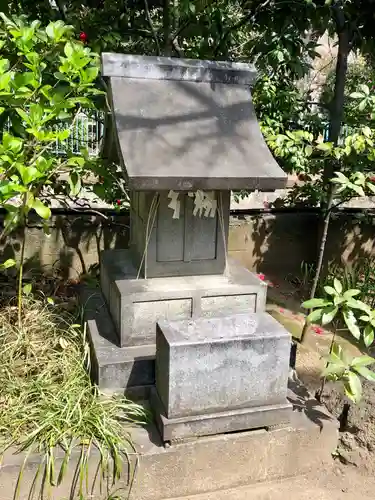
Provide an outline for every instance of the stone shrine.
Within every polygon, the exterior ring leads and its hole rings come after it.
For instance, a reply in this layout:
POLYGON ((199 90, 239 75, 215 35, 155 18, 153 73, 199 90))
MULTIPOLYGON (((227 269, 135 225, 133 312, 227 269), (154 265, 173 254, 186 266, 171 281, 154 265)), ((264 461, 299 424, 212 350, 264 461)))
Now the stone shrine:
POLYGON ((288 421, 292 407, 286 398, 289 366, 290 337, 287 331, 265 312, 266 286, 258 277, 227 256, 228 234, 231 190, 274 190, 285 186, 286 176, 275 161, 262 136, 252 103, 250 87, 255 77, 255 70, 248 64, 112 54, 104 53, 102 57, 102 74, 107 79, 112 112, 105 139, 105 152, 107 157, 121 164, 131 195, 131 233, 129 249, 104 251, 101 260, 101 288, 115 327, 106 325, 103 332, 94 331, 96 326, 89 323, 99 386, 109 389, 122 389, 149 397, 163 440, 173 441, 188 437, 270 426, 288 421))

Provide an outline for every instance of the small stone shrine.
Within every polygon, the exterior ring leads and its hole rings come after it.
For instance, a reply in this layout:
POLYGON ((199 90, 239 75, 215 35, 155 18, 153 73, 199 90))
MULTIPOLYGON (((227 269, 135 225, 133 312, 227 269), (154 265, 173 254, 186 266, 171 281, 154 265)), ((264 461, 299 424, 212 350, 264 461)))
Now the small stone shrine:
POLYGON ((121 164, 131 193, 131 233, 129 250, 104 251, 101 261, 101 289, 112 318, 116 335, 90 333, 95 353, 99 384, 102 388, 121 389, 149 397, 163 440, 172 442, 184 438, 270 426, 289 421, 291 406, 286 399, 289 365, 290 337, 286 330, 265 312, 266 286, 258 277, 228 257, 227 252, 231 190, 274 190, 285 186, 286 176, 275 161, 263 139, 253 107, 250 90, 256 72, 249 64, 110 54, 102 55, 102 74, 107 79, 112 112, 112 119, 105 138, 105 154, 121 164))

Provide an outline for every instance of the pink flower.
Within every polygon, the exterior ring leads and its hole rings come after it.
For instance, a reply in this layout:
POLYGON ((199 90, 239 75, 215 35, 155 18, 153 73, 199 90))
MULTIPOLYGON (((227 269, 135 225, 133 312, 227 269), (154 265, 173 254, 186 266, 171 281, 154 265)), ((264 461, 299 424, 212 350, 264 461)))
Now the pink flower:
POLYGON ((280 313, 284 313, 286 311, 282 308, 280 308, 279 311, 280 313))
POLYGON ((319 335, 322 335, 324 332, 324 330, 320 327, 313 327, 314 332, 319 335))
POLYGON ((260 273, 257 275, 260 280, 264 281, 265 279, 265 275, 262 273, 260 273))

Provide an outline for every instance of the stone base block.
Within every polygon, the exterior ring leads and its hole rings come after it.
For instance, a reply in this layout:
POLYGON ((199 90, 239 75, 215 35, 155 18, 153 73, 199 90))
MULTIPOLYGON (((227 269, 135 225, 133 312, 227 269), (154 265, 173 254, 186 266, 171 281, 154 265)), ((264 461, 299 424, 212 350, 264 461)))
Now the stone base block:
POLYGON ((260 407, 226 411, 195 416, 175 418, 166 418, 161 401, 155 388, 151 387, 150 400, 154 413, 157 425, 163 441, 172 443, 177 442, 191 437, 206 436, 259 428, 267 428, 275 425, 286 424, 290 421, 292 413, 292 406, 286 399, 284 404, 271 405, 260 407))
POLYGON ((137 271, 133 266, 129 250, 111 250, 103 252, 101 259, 101 288, 111 314, 119 339, 120 347, 155 344, 155 325, 158 320, 175 320, 205 317, 214 317, 231 314, 265 311, 267 285, 255 275, 230 258, 224 275, 193 276, 137 279, 137 271))
POLYGON ((286 400, 291 337, 287 330, 268 314, 263 312, 230 315, 216 318, 203 318, 175 321, 161 321, 157 323, 156 344, 156 387, 167 418, 176 418, 217 413, 240 409, 257 408, 272 405, 284 404, 286 400))
POLYGON ((81 302, 85 308, 85 316, 86 328, 91 348, 91 356, 92 376, 102 390, 125 392, 129 395, 136 395, 136 399, 148 397, 148 388, 155 383, 155 344, 120 348, 114 326, 103 296, 99 289, 83 288, 81 292, 81 302))

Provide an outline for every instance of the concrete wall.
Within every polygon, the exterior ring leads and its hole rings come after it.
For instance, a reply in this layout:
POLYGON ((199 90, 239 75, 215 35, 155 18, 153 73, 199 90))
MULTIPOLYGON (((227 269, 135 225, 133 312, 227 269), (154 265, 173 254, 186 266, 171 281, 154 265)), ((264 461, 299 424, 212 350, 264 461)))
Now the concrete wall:
MULTIPOLYGON (((312 262, 317 252, 318 217, 313 213, 289 212, 269 213, 259 212, 249 215, 232 215, 231 219, 229 239, 229 252, 250 269, 269 274, 285 275, 289 273, 299 274, 302 262, 312 262)), ((92 216, 79 214, 73 215, 54 215, 50 224, 51 235, 47 237, 39 223, 30 224, 26 233, 26 257, 28 264, 34 271, 43 270, 48 273, 56 272, 64 277, 75 278, 97 263, 100 250, 110 248, 126 248, 128 244, 129 230, 129 220, 127 216, 116 216, 114 220, 96 215, 92 216)), ((327 259, 354 261, 362 256, 375 256, 374 237, 374 226, 369 222, 359 222, 357 215, 344 213, 338 216, 332 221, 327 246, 327 259)), ((2 260, 19 254, 21 232, 6 241, 2 248, 2 260)))

